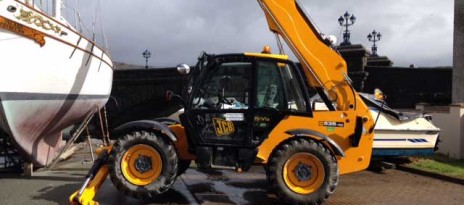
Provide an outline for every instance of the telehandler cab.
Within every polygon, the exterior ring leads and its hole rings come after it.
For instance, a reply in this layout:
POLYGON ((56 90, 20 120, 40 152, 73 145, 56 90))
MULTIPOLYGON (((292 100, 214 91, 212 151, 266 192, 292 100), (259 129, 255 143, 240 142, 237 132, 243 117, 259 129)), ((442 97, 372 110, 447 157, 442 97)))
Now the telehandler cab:
POLYGON ((372 148, 374 123, 367 107, 353 88, 347 74, 346 63, 340 55, 331 48, 329 44, 304 12, 297 0, 258 0, 267 18, 270 30, 282 37, 293 51, 301 64, 301 69, 285 55, 262 53, 250 53, 219 55, 202 54, 196 66, 191 70, 185 65, 179 65, 178 70, 183 73, 188 73, 188 84, 181 95, 167 94, 172 100, 182 100, 185 112, 179 116, 180 122, 169 120, 144 120, 127 123, 117 128, 112 134, 119 139, 114 145, 99 150, 100 156, 90 171, 82 188, 70 197, 71 204, 94 204, 93 198, 108 174, 116 188, 126 195, 138 198, 149 198, 168 190, 174 182, 188 167, 193 159, 199 169, 233 169, 239 172, 246 171, 253 165, 264 165, 270 185, 280 199, 291 204, 321 204, 335 191, 340 175, 365 169, 369 164, 372 148), (313 110, 309 101, 309 93, 318 93, 329 109, 322 111, 313 110))

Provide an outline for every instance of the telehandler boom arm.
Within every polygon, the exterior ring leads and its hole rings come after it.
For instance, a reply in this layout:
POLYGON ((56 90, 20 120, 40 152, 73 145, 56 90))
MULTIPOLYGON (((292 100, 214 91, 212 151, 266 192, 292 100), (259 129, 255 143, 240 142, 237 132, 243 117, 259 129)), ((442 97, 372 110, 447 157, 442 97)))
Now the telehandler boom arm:
POLYGON ((360 100, 350 84, 347 74, 347 65, 342 57, 325 43, 323 38, 313 22, 309 18, 304 11, 298 0, 258 0, 266 16, 269 27, 271 31, 281 36, 292 50, 302 65, 306 76, 310 83, 314 88, 321 89, 327 94, 329 99, 336 102, 336 110, 343 111, 358 109, 367 111, 367 107, 363 106, 358 108, 359 104, 357 104, 360 100))

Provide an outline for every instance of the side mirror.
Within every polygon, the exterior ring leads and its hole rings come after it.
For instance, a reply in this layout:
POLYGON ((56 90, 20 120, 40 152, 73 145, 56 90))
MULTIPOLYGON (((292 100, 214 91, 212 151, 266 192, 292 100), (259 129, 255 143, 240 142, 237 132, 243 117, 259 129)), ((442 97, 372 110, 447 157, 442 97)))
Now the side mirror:
POLYGON ((189 66, 186 64, 179 64, 177 67, 177 71, 181 74, 183 75, 187 75, 190 71, 190 66, 189 66))

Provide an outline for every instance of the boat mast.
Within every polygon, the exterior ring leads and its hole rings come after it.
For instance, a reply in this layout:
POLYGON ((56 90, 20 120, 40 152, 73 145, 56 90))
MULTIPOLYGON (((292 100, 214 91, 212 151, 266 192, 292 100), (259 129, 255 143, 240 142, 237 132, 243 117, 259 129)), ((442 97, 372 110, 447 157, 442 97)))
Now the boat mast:
POLYGON ((61 19, 61 0, 53 0, 53 14, 52 12, 53 17, 57 19, 61 19))

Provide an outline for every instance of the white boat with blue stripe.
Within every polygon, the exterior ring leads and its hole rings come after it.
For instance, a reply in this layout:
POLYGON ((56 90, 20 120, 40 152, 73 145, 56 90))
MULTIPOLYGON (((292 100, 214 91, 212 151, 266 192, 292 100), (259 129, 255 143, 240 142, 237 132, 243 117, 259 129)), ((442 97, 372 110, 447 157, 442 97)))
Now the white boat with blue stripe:
POLYGON ((380 101, 375 99, 374 95, 365 94, 361 94, 363 99, 370 109, 372 116, 376 119, 378 117, 374 131, 375 131, 373 149, 373 157, 415 156, 431 155, 438 147, 440 129, 433 125, 431 116, 423 113, 406 113, 391 109, 380 101), (381 114, 378 116, 379 110, 382 106, 381 114))

